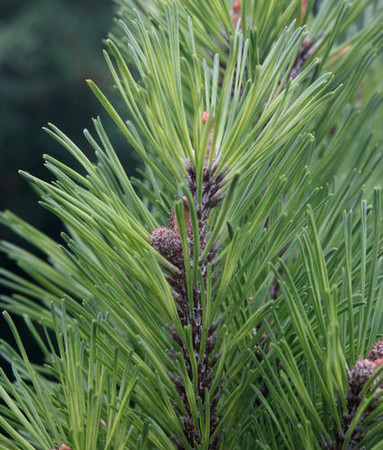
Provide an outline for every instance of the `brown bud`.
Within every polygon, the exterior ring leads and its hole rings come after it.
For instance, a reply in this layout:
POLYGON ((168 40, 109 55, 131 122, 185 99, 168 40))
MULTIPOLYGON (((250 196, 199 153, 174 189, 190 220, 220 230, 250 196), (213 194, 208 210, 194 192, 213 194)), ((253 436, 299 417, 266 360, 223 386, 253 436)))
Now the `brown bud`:
POLYGON ((307 0, 302 0, 301 5, 301 20, 303 21, 306 15, 307 7, 307 0))
POLYGON ((368 355, 368 358, 373 361, 375 361, 383 358, 383 340, 379 340, 381 341, 376 342, 371 349, 368 355))
POLYGON ((349 380, 350 388, 353 393, 357 395, 362 390, 364 385, 373 374, 377 368, 376 363, 367 359, 363 359, 358 361, 357 361, 352 370, 349 380))
POLYGON ((232 8, 230 12, 230 15, 234 25, 234 27, 236 27, 238 22, 241 17, 241 4, 239 0, 235 0, 232 8))
POLYGON ((64 443, 60 446, 59 450, 72 450, 72 448, 66 444, 64 443))
POLYGON ((151 235, 151 244, 158 252, 172 263, 176 265, 183 261, 182 245, 180 237, 178 233, 165 227, 154 229, 151 235))

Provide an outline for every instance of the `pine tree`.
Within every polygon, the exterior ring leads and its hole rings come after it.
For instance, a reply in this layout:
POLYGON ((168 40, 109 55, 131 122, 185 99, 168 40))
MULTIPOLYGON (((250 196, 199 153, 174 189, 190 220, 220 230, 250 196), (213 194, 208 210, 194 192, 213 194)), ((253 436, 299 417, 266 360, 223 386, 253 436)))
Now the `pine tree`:
POLYGON ((162 0, 119 0, 119 19, 107 42, 105 57, 122 102, 113 105, 93 81, 87 82, 111 118, 142 160, 138 179, 129 179, 99 118, 93 120, 95 134, 83 131, 95 156, 90 158, 53 124, 45 130, 82 166, 79 172, 47 154, 44 163, 56 180, 48 182, 22 172, 41 198, 41 204, 63 221, 62 241, 56 242, 10 212, 3 213, 0 220, 35 248, 35 253, 5 242, 1 248, 19 265, 25 276, 1 270, 1 282, 14 294, 2 296, 3 313, 12 331, 17 349, 2 341, 0 354, 12 363, 14 382, 0 374, 0 446, 8 450, 179 449, 223 450, 268 449, 383 449, 383 288, 381 168, 382 154, 382 93, 377 93, 382 65, 382 7, 377 0, 270 1, 178 0, 169 6, 162 0), (21 316, 45 355, 43 367, 32 363, 10 315, 21 316))

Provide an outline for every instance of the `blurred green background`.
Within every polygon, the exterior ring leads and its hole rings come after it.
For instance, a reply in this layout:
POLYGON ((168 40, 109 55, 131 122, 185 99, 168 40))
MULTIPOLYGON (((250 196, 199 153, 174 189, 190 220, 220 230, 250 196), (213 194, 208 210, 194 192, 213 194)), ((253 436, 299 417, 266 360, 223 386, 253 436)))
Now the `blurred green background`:
MULTIPOLYGON (((83 128, 91 128, 91 118, 101 114, 112 141, 128 173, 132 173, 135 163, 126 143, 106 119, 101 106, 95 98, 85 82, 86 77, 92 79, 113 99, 111 78, 102 55, 103 41, 113 24, 114 6, 112 0, 0 0, 0 210, 10 209, 40 229, 57 239, 62 228, 58 220, 37 204, 38 197, 17 171, 22 169, 44 179, 51 178, 43 165, 42 155, 48 153, 65 161, 71 160, 62 148, 41 129, 51 121, 74 140, 81 148, 89 150, 82 133, 83 128)), ((4 227, 0 225, 0 238, 20 244, 19 240, 4 227)), ((0 266, 12 270, 17 269, 0 254, 0 266)), ((0 321, 0 337, 7 337, 8 330, 1 316, 0 321)), ((26 337, 22 321, 18 320, 20 332, 26 337)), ((31 359, 40 359, 36 353, 31 359)), ((37 351, 31 347, 30 352, 37 351)))

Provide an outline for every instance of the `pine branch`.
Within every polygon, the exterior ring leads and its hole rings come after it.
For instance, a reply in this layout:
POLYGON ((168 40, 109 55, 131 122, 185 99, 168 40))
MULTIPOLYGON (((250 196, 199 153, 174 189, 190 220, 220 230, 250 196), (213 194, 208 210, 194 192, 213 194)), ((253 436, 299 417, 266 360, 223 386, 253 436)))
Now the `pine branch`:
POLYGON ((93 121, 95 132, 83 131, 94 156, 89 156, 53 124, 46 131, 81 165, 81 173, 56 158, 45 156, 45 164, 55 181, 48 182, 22 172, 41 198, 41 204, 62 220, 64 230, 58 243, 7 211, 0 220, 31 245, 29 250, 3 241, 0 248, 19 266, 22 275, 0 270, 0 282, 7 290, 1 301, 17 347, 1 342, 0 353, 13 366, 14 383, 1 372, 0 445, 10 449, 181 449, 210 450, 378 448, 382 440, 381 365, 380 351, 383 313, 380 168, 382 129, 380 123, 382 95, 377 88, 383 44, 381 33, 382 10, 376 1, 364 0, 351 5, 345 0, 259 2, 175 1, 171 8, 162 0, 119 0, 119 18, 104 52, 120 101, 111 102, 93 81, 87 81, 104 109, 141 159, 140 179, 130 181, 99 118, 93 121), (32 364, 9 313, 21 315, 46 358, 46 366, 32 364))

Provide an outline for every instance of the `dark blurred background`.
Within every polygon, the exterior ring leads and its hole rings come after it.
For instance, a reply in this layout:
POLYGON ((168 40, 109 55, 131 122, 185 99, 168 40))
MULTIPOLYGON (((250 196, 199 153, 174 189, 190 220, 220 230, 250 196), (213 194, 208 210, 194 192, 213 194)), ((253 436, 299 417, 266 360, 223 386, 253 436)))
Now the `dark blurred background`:
MULTIPOLYGON (((48 153, 66 162, 72 161, 65 151, 40 128, 50 122, 54 123, 89 154, 90 150, 82 134, 83 128, 91 128, 91 117, 101 115, 115 148, 120 149, 119 154, 127 171, 132 173, 135 162, 126 143, 107 119, 102 108, 85 83, 85 78, 92 78, 113 100, 112 81, 102 55, 103 41, 113 24, 114 6, 112 0, 0 0, 0 210, 9 209, 40 229, 57 239, 62 228, 60 222, 37 204, 38 199, 31 188, 16 171, 22 169, 44 179, 49 179, 49 174, 43 167, 42 155, 48 153)), ((26 246, 4 227, 0 225, 0 238, 26 246)), ((0 253, 0 266, 12 270, 17 269, 0 253)), ((0 337, 8 337, 8 327, 0 316, 0 337)), ((32 343, 29 351, 33 360, 38 361, 41 357, 32 343)), ((20 320, 18 326, 25 341, 29 337, 20 320)))

